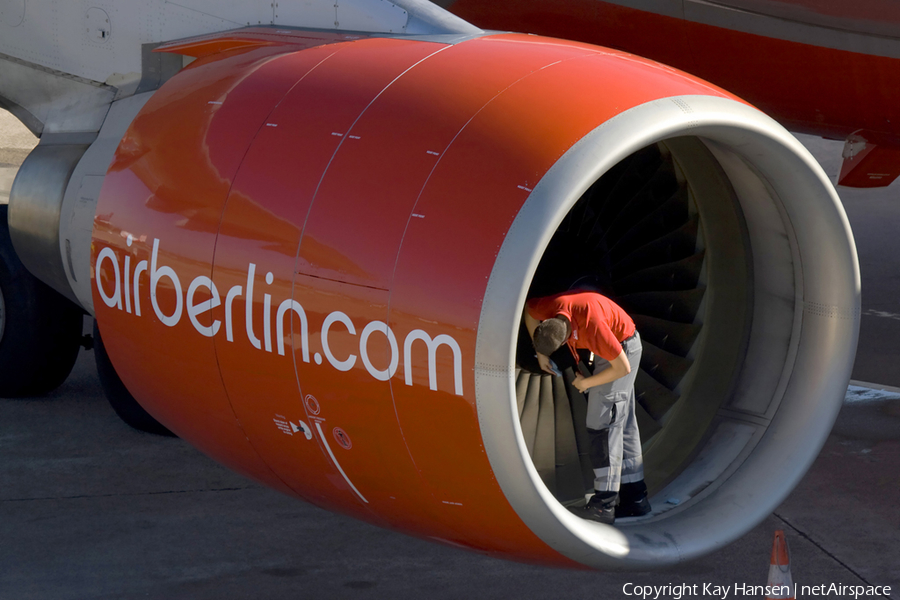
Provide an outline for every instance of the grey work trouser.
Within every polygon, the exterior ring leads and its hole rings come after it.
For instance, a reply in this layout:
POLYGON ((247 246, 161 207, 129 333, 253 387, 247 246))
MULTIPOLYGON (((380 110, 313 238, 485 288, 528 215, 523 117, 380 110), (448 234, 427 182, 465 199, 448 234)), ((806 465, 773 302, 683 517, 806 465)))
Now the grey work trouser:
MULTIPOLYGON (((591 443, 591 461, 595 477, 594 486, 597 492, 617 492, 622 484, 642 481, 644 477, 640 435, 635 414, 634 382, 640 363, 642 351, 640 336, 636 335, 622 344, 631 367, 631 373, 607 384, 590 388, 588 392, 588 405, 586 422, 591 443)), ((609 362, 595 355, 594 375, 609 367, 609 362)))

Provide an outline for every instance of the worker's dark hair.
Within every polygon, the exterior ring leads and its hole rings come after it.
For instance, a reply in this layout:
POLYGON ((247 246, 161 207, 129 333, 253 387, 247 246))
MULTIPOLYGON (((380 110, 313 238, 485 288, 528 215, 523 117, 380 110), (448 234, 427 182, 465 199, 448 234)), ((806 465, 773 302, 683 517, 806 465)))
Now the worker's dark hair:
POLYGON ((539 324, 535 330, 533 338, 535 350, 539 353, 549 356, 564 344, 569 336, 569 326, 568 319, 562 315, 558 315, 555 317, 544 321, 539 324))

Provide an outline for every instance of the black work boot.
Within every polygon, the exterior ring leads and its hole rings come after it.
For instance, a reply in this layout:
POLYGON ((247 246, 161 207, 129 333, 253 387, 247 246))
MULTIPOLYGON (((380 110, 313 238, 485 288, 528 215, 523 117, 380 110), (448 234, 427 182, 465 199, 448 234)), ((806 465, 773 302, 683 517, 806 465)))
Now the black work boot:
POLYGON ((615 518, 621 518, 641 516, 651 513, 651 507, 648 498, 647 488, 643 480, 638 482, 621 484, 619 492, 619 503, 615 508, 615 518))
POLYGON ((618 496, 618 492, 601 492, 597 491, 584 508, 580 509, 580 517, 606 524, 613 524, 616 516, 616 501, 618 496))

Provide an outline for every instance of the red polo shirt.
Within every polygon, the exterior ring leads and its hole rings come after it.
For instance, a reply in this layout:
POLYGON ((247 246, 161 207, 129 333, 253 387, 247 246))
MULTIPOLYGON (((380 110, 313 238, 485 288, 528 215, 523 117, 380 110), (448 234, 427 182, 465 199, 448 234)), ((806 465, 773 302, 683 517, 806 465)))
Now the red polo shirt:
POLYGON ((571 324, 572 332, 567 343, 577 359, 576 349, 586 349, 609 361, 615 359, 622 351, 621 343, 633 335, 636 329, 633 320, 618 305, 599 293, 584 291, 572 291, 545 297, 529 299, 526 305, 530 315, 541 322, 561 314, 568 318, 571 324))

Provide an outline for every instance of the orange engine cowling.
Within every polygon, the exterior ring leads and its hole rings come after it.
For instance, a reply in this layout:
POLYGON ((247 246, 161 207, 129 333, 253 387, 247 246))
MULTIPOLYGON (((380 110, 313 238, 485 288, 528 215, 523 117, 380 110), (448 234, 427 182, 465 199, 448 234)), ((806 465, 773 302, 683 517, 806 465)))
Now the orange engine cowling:
POLYGON ((581 44, 510 34, 450 39, 376 38, 266 30, 248 30, 166 47, 199 58, 164 85, 144 106, 122 139, 103 184, 94 224, 92 251, 93 302, 108 352, 122 380, 151 415, 214 459, 286 493, 377 524, 482 552, 551 565, 640 569, 696 557, 736 538, 766 516, 799 480, 821 447, 839 408, 854 356, 859 317, 858 269, 850 230, 829 181, 802 146, 773 121, 723 91, 675 70, 623 53, 581 44), (638 381, 652 515, 609 526, 583 521, 564 508, 584 497, 584 452, 579 450, 578 399, 557 382, 516 367, 521 308, 528 293, 587 283, 605 290, 634 314, 646 345, 638 381))

